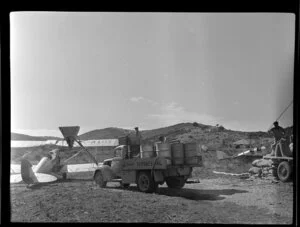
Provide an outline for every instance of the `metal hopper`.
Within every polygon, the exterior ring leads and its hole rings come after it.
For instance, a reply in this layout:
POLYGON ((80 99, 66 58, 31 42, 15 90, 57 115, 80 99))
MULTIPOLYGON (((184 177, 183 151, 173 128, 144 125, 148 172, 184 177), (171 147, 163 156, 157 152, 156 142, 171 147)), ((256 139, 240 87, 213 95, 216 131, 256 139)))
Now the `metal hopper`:
POLYGON ((78 126, 70 126, 68 127, 59 127, 59 129, 64 137, 66 141, 68 144, 69 148, 73 148, 74 141, 77 139, 78 140, 79 140, 78 135, 78 131, 79 133, 80 127, 78 126))
MULTIPOLYGON (((74 142, 76 141, 84 151, 86 151, 88 155, 93 161, 97 166, 98 164, 98 163, 94 156, 84 147, 80 141, 80 138, 78 137, 78 133, 80 129, 80 127, 78 126, 66 126, 62 127, 59 127, 59 131, 60 130, 70 149, 73 148, 74 142)), ((65 162, 78 155, 81 151, 80 151, 74 155, 65 161, 65 162)))

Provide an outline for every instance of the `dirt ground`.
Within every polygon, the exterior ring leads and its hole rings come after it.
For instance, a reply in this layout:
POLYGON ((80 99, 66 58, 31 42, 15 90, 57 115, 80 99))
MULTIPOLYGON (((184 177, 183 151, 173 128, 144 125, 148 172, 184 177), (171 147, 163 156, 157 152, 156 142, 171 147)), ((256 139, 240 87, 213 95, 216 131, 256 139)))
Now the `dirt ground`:
POLYGON ((258 179, 252 181, 230 176, 217 176, 203 179, 199 177, 200 183, 190 183, 185 185, 183 189, 168 189, 165 184, 160 186, 157 193, 148 194, 139 192, 134 183, 127 189, 121 188, 119 182, 110 182, 105 189, 97 187, 91 179, 92 173, 73 176, 69 173, 68 180, 42 184, 29 188, 22 184, 11 184, 11 222, 136 222, 159 223, 220 223, 229 224, 233 223, 244 224, 291 224, 293 215, 293 183, 273 183, 269 181, 258 179))

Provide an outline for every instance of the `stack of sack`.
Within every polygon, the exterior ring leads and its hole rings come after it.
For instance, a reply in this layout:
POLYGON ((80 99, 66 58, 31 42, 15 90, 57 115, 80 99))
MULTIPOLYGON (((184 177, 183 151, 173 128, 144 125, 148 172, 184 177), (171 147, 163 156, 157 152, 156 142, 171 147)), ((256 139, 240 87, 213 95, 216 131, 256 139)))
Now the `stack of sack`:
POLYGON ((274 178, 273 171, 277 171, 273 168, 273 160, 259 159, 252 162, 252 167, 248 170, 251 179, 260 178, 265 179, 269 179, 273 181, 277 179, 274 178))

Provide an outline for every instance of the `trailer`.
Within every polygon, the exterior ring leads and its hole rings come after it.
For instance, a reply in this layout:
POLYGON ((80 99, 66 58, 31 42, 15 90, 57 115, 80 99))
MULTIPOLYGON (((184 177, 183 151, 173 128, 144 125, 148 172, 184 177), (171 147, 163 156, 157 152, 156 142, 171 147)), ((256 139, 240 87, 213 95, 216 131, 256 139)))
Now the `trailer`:
POLYGON ((272 165, 273 171, 273 175, 278 179, 283 182, 285 182, 289 181, 292 175, 293 171, 293 163, 292 140, 289 148, 287 145, 287 140, 285 139, 281 139, 276 145, 275 151, 275 155, 273 156, 268 155, 264 156, 263 155, 263 159, 267 159, 269 160, 271 159, 273 163, 272 165))

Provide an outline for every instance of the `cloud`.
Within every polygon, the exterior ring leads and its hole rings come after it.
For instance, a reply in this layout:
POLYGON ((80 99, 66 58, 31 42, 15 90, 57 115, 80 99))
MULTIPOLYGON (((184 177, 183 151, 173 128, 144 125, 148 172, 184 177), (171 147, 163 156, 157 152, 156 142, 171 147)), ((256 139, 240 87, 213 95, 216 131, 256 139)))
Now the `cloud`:
POLYGON ((159 123, 165 125, 165 126, 184 122, 197 122, 205 124, 214 125, 218 123, 220 123, 221 118, 216 117, 206 114, 200 114, 196 112, 190 112, 186 110, 176 102, 171 102, 161 106, 161 113, 155 114, 149 114, 148 117, 149 118, 155 119, 159 121, 159 123))
POLYGON ((146 101, 153 105, 158 105, 159 103, 155 101, 148 99, 146 101))
POLYGON ((267 122, 263 123, 263 124, 260 122, 250 122, 244 121, 230 120, 226 120, 228 121, 224 121, 222 125, 227 129, 239 131, 251 132, 252 131, 267 131, 269 126, 267 122))
POLYGON ((131 96, 130 101, 134 102, 138 102, 144 99, 143 97, 132 97, 131 96))
POLYGON ((130 101, 134 102, 138 102, 143 101, 147 102, 153 105, 158 105, 159 103, 153 100, 145 98, 140 96, 141 97, 132 97, 131 96, 130 101))

